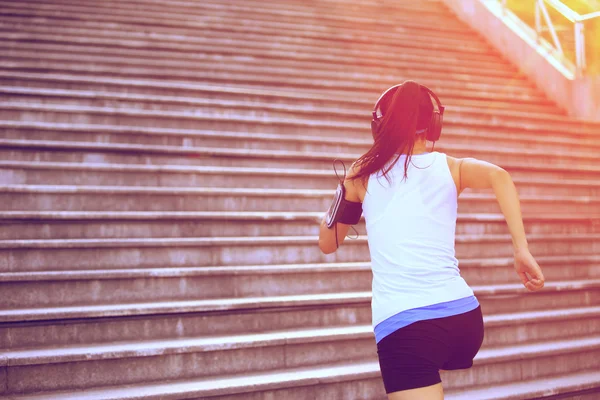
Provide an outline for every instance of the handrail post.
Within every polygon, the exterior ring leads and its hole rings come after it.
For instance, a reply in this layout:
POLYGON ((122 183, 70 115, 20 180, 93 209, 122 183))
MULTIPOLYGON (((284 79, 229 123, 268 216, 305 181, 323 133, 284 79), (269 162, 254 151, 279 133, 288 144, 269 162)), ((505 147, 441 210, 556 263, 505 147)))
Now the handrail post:
POLYGON ((575 41, 576 61, 577 76, 582 76, 586 66, 585 42, 584 29, 584 25, 582 21, 579 21, 574 24, 575 41))
POLYGON ((537 35, 536 39, 539 42, 541 38, 542 27, 541 26, 540 10, 540 6, 539 1, 535 1, 535 27, 537 35))
POLYGON ((560 54, 563 55, 564 53, 553 24, 551 20, 547 9, 544 3, 544 0, 538 0, 539 6, 544 16, 547 25, 553 40, 560 54))

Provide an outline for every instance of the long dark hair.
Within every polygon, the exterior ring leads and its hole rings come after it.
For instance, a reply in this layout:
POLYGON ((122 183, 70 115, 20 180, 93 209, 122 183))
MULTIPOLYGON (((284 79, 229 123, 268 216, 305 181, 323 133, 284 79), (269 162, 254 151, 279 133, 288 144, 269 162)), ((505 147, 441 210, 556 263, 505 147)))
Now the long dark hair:
POLYGON ((360 179, 364 182, 371 174, 381 171, 382 175, 389 181, 388 173, 398 161, 401 154, 406 154, 404 173, 404 178, 407 179, 407 172, 414 147, 417 129, 424 129, 428 127, 433 111, 433 104, 429 95, 418 83, 410 80, 405 82, 395 90, 390 103, 388 95, 380 104, 382 119, 378 134, 375 136, 373 146, 355 162, 355 172, 349 179, 360 179), (387 163, 395 157, 392 163, 387 163))

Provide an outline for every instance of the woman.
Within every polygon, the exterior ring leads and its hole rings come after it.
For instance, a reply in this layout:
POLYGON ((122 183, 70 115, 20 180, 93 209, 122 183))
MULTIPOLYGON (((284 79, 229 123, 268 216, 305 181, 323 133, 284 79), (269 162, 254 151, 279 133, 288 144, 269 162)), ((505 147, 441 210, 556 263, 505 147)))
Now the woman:
MULTIPOLYGON (((439 138, 443 108, 432 91, 412 81, 407 81, 383 94, 374 111, 381 110, 382 116, 374 115, 374 145, 352 165, 344 182, 346 200, 362 203, 368 238, 373 276, 371 305, 378 357, 384 384, 389 400, 443 400, 443 391, 439 371, 469 368, 483 341, 483 322, 480 305, 472 290, 460 275, 454 247, 458 195, 466 188, 493 189, 512 236, 516 272, 527 290, 538 291, 545 285, 542 271, 528 250, 517 192, 509 174, 498 166, 472 158, 457 159, 438 152, 427 152, 425 141, 439 138), (438 110, 434 110, 431 95, 437 101, 438 110), (437 128, 432 118, 437 118, 437 128)), ((349 225, 338 223, 337 229, 328 229, 324 218, 320 228, 319 247, 326 255, 337 250, 335 231, 339 244, 345 240, 349 225)))

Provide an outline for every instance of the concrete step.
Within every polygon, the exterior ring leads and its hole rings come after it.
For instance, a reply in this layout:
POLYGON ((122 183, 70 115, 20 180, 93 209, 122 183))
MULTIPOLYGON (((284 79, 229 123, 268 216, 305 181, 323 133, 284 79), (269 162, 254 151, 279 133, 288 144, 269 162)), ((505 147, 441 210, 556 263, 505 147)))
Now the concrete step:
MULTIPOLYGON (((0 273, 0 286, 5 296, 0 299, 0 307, 9 308, 57 307, 84 304, 109 304, 153 301, 190 300, 228 296, 241 297, 295 295, 344 292, 370 289, 372 275, 369 262, 356 263, 339 263, 321 264, 234 266, 218 267, 171 267, 142 269, 16 272, 0 273)), ((537 261, 543 268, 546 279, 550 283, 562 280, 600 279, 600 263, 597 256, 538 257, 537 261)), ((472 259, 460 259, 461 276, 472 286, 483 285, 513 284, 519 280, 512 266, 512 257, 488 260, 472 259)))
MULTIPOLYGON (((285 104, 266 100, 267 96, 263 91, 253 94, 251 90, 244 96, 244 89, 239 90, 240 100, 165 96, 154 96, 150 99, 149 95, 141 94, 36 88, 22 88, 13 86, 0 89, 3 96, 3 107, 21 109, 33 104, 53 110, 62 107, 66 107, 71 110, 81 107, 82 111, 99 109, 127 113, 140 111, 140 117, 144 117, 149 112, 170 114, 177 113, 184 118, 201 113, 212 113, 215 117, 224 118, 233 115, 246 118, 270 118, 301 121, 309 119, 315 121, 353 122, 357 124, 355 129, 364 124, 365 118, 372 106, 366 102, 359 103, 349 103, 347 107, 340 109, 340 105, 333 106, 330 101, 317 100, 317 104, 285 104), (259 93, 265 95, 263 99, 245 99, 259 93)), ((600 134, 600 125, 589 124, 585 125, 577 124, 555 116, 498 110, 489 110, 485 111, 465 105, 461 99, 450 99, 455 103, 445 118, 444 138, 449 137, 446 133, 450 130, 450 137, 459 136, 468 137, 472 140, 476 135, 470 132, 476 127, 483 125, 492 126, 504 131, 502 141, 507 139, 512 143, 519 139, 518 145, 523 146, 522 134, 510 130, 533 130, 544 131, 551 145, 558 138, 562 139, 566 148, 553 148, 559 153, 571 147, 586 149, 588 141, 593 146, 599 147, 597 139, 600 134), (573 137, 580 137, 583 142, 574 142, 573 137)), ((209 85, 205 89, 212 97, 223 96, 209 85)), ((532 137, 524 142, 535 142, 543 147, 546 143, 538 138, 532 137)), ((292 103, 313 101, 309 95, 304 99, 289 99, 292 103)), ((365 134, 363 142, 371 144, 365 134)), ((482 137, 495 136, 493 131, 482 137)), ((288 141, 296 139, 287 137, 288 141)))
MULTIPOLYGON (((54 90, 78 90, 96 93, 107 92, 124 95, 132 94, 159 98, 169 96, 170 102, 191 99, 198 101, 209 98, 216 102, 229 100, 234 101, 244 100, 253 103, 267 103, 271 109, 276 108, 278 103, 306 109, 312 107, 317 115, 319 109, 327 107, 334 108, 338 114, 350 109, 365 109, 369 112, 380 94, 386 87, 382 85, 367 92, 349 92, 352 88, 344 88, 342 93, 331 88, 325 92, 311 91, 297 88, 293 90, 278 88, 261 89, 256 87, 245 87, 241 85, 222 85, 189 81, 175 81, 146 78, 122 78, 118 76, 100 76, 83 72, 76 75, 60 73, 10 70, 0 70, 0 81, 4 86, 11 87, 54 90)), ((493 98, 481 98, 465 92, 446 88, 442 97, 446 104, 448 99, 454 106, 469 107, 480 113, 506 113, 528 120, 527 114, 533 117, 537 114, 541 114, 539 119, 549 119, 559 123, 566 120, 564 113, 551 103, 542 104, 527 102, 519 102, 520 114, 514 112, 514 102, 504 101, 493 98)), ((564 134, 580 136, 579 132, 598 131, 595 125, 573 121, 564 134)), ((429 73, 425 78, 433 89, 438 91, 441 80, 429 73)), ((293 64, 292 68, 319 68, 313 65, 297 65, 293 64)), ((225 61, 215 58, 212 63, 225 61)), ((381 71, 382 75, 390 72, 381 71)))
MULTIPOLYGON (((67 392, 52 392, 43 394, 12 396, 16 400, 77 400, 84 396, 89 400, 136 400, 141 395, 147 397, 157 395, 166 400, 176 400, 202 397, 214 400, 231 400, 236 399, 259 400, 267 396, 294 399, 326 399, 333 398, 343 400, 367 399, 380 400, 387 399, 377 364, 369 362, 342 366, 327 366, 320 368, 303 368, 277 373, 238 375, 216 380, 199 379, 183 380, 176 382, 97 388, 67 392), (211 390, 217 396, 208 396, 206 389, 211 390), (251 387, 247 382, 253 382, 251 387)), ((584 371, 551 377, 493 386, 481 389, 475 388, 468 390, 445 390, 445 398, 449 400, 520 400, 526 398, 547 398, 548 394, 566 394, 597 387, 600 383, 600 373, 594 371, 588 372, 584 371)), ((564 397, 570 400, 593 400, 595 397, 564 397)), ((456 372, 443 371, 444 382, 456 372)))
MULTIPOLYGON (((270 211, 230 212, 183 211, 117 212, 96 211, 92 212, 66 211, 0 211, 0 240, 77 239, 162 238, 195 237, 231 237, 236 236, 247 237, 270 236, 319 236, 319 225, 325 211, 321 210, 312 212, 274 212, 270 211)), ((552 235, 581 234, 600 234, 600 214, 583 214, 579 215, 554 213, 549 215, 525 215, 524 220, 527 234, 552 235)), ((500 213, 490 214, 459 214, 457 220, 456 235, 496 235, 509 233, 504 216, 500 213)), ((366 235, 364 218, 354 227, 358 234, 366 235)))
MULTIPOLYGON (((0 201, 6 211, 77 211, 132 212, 136 211, 155 212, 181 211, 246 212, 268 210, 275 212, 313 212, 317 210, 326 210, 330 203, 335 190, 283 189, 258 189, 203 187, 152 187, 118 186, 30 185, 0 185, 0 201)), ((561 210, 567 210, 574 215, 590 215, 600 210, 600 198, 584 196, 536 196, 520 195, 521 208, 524 215, 535 214, 551 214, 561 210)), ((458 213, 499 213, 500 209, 493 193, 475 193, 469 191, 461 194, 458 204, 458 213)))
MULTIPOLYGON (((327 169, 331 166, 334 158, 331 153, 287 150, 271 150, 182 146, 149 145, 135 144, 25 140, 0 138, 0 156, 3 160, 19 162, 83 163, 136 165, 164 165, 246 167, 327 169)), ((599 172, 597 155, 566 151, 550 156, 545 151, 502 147, 480 147, 473 149, 464 145, 451 145, 441 146, 436 150, 450 154, 455 157, 477 157, 509 169, 514 165, 521 169, 530 167, 532 173, 547 172, 548 169, 539 166, 551 165, 550 169, 566 175, 592 176, 599 172)), ((334 156, 349 165, 367 150, 353 152, 353 148, 339 153, 334 156)))
MULTIPOLYGON (((332 170, 254 168, 169 165, 144 165, 40 162, 0 161, 0 185, 38 185, 51 183, 55 185, 147 186, 182 187, 257 188, 266 189, 323 189, 332 190, 338 182, 332 170)), ((594 174, 587 174, 595 179, 575 179, 585 174, 587 170, 554 170, 545 166, 526 166, 511 164, 504 167, 510 171, 521 195, 588 196, 595 198, 600 196, 600 186, 594 174)), ((465 193, 472 192, 468 188, 465 193)))
MULTIPOLYGON (((369 253, 366 238, 362 236, 347 240, 335 254, 323 255, 317 245, 317 236, 279 236, 278 237, 156 238, 25 240, 0 240, 0 272, 52 271, 144 268, 161 268, 168 264, 173 267, 224 266, 289 264, 335 262, 352 262, 369 260, 369 253)), ((540 235, 532 234, 527 237, 533 255, 559 256, 596 255, 600 247, 597 234, 540 235)), ((456 235, 456 258, 500 258, 513 256, 510 235, 456 235)))
MULTIPOLYGON (((292 295, 163 301, 159 300, 159 290, 152 302, 108 304, 78 305, 37 308, 12 308, 0 310, 0 348, 11 349, 98 343, 110 343, 127 340, 153 340, 169 338, 257 333, 274 330, 293 330, 311 327, 363 325, 371 326, 371 291, 292 295)), ((542 292, 526 293, 520 283, 473 287, 483 309, 488 326, 497 331, 499 335, 487 335, 486 341, 492 345, 556 338, 562 335, 584 335, 597 332, 598 280, 587 278, 583 281, 549 282, 542 292), (570 318, 579 319, 579 323, 557 322, 557 318, 561 320, 570 318), (565 307, 575 307, 565 312, 558 310, 565 307), (493 314, 507 314, 503 316, 492 317, 493 314), (514 313, 524 313, 519 317, 514 313)), ((97 278, 105 280, 100 271, 96 271, 97 278)), ((113 274, 122 278, 125 272, 113 274)), ((112 273, 107 271, 109 284, 112 273)), ((122 291, 118 294, 123 297, 128 295, 122 291)), ((138 290, 147 291, 141 285, 138 290)), ((72 274, 62 276, 74 278, 72 274)), ((94 289, 98 294, 100 286, 94 289)), ((130 300, 136 294, 129 294, 130 300)))
MULTIPOLYGON (((264 373, 309 366, 317 368, 325 364, 372 362, 378 372, 373 334, 362 335, 345 328, 346 335, 339 335, 334 327, 321 335, 311 330, 287 332, 283 334, 245 335, 231 337, 189 338, 166 341, 120 343, 93 346, 30 350, 6 352, 8 378, 5 394, 20 394, 35 391, 65 390, 107 385, 112 386, 173 379, 212 378, 233 374, 264 373)), ((471 369, 442 373, 446 388, 451 389, 507 383, 517 380, 559 376, 567 372, 586 371, 600 367, 600 335, 482 349, 478 354, 471 369)))
MULTIPOLYGON (((157 146, 203 147, 310 152, 335 154, 342 153, 364 153, 372 144, 372 140, 363 135, 363 139, 295 135, 215 131, 188 129, 140 127, 112 125, 63 124, 44 122, 10 121, 0 121, 0 138, 17 140, 135 144, 157 146)), ((562 154, 594 155, 600 150, 600 146, 594 135, 570 136, 546 136, 543 141, 536 137, 523 138, 521 133, 517 131, 500 133, 475 134, 476 126, 460 126, 458 118, 455 123, 450 123, 444 128, 443 139, 436 145, 436 149, 445 152, 464 151, 465 146, 470 146, 476 151, 490 149, 497 151, 504 149, 523 151, 536 154, 547 154, 551 152, 560 158, 562 154)))

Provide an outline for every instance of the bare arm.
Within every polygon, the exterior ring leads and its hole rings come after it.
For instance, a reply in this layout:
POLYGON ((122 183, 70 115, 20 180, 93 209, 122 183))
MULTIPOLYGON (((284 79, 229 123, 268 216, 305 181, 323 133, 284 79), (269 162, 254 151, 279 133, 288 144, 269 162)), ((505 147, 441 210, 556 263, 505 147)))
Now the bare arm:
POLYGON ((525 287, 532 291, 541 289, 544 285, 544 277, 541 269, 531 254, 528 247, 517 190, 509 173, 502 168, 490 163, 472 158, 458 159, 460 182, 461 186, 459 192, 464 188, 473 188, 482 189, 489 188, 493 189, 501 210, 506 220, 513 243, 515 263, 515 269, 525 287))
POLYGON ((459 171, 462 188, 493 189, 501 210, 505 218, 512 238, 513 246, 515 251, 528 248, 517 190, 510 175, 507 171, 500 167, 490 163, 472 158, 459 159, 459 171))
MULTIPOLYGON (((329 254, 334 252, 337 250, 335 236, 335 226, 328 230, 324 215, 320 222, 319 245, 320 250, 325 254, 329 254)), ((350 201, 357 202, 361 201, 358 194, 357 181, 346 178, 344 184, 346 191, 345 199, 350 201)), ((338 243, 341 245, 346 238, 350 225, 341 223, 337 223, 337 231, 338 243)), ((354 166, 351 166, 349 171, 348 176, 352 176, 354 170, 354 166)))

